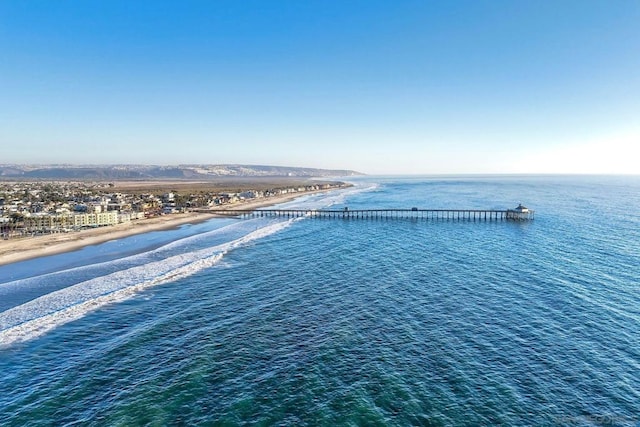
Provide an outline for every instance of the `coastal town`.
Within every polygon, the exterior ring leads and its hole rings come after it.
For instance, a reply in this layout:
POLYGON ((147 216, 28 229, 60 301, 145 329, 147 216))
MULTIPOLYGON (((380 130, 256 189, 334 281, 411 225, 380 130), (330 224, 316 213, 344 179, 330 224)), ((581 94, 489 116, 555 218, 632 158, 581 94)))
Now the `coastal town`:
POLYGON ((162 184, 156 183, 148 188, 143 185, 126 187, 116 182, 62 181, 14 181, 0 183, 0 237, 5 240, 49 234, 74 232, 86 229, 110 226, 197 210, 201 212, 210 209, 233 208, 251 201, 267 201, 289 195, 300 195, 304 193, 339 188, 346 185, 340 182, 297 182, 289 184, 282 182, 279 186, 267 187, 263 184, 250 188, 246 184, 236 191, 221 191, 206 183, 184 186, 167 184, 165 190, 160 190, 162 184), (174 186, 183 190, 172 190, 174 186))

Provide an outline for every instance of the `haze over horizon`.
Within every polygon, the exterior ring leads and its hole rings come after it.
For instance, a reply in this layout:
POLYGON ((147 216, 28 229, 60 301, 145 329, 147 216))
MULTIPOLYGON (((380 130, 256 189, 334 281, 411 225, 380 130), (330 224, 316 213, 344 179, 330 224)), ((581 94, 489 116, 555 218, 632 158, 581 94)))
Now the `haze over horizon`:
POLYGON ((23 2, 11 0, 0 3, 0 143, 3 147, 0 164, 254 164, 354 170, 369 174, 584 173, 640 174, 635 147, 640 144, 640 3, 635 1, 568 1, 554 2, 484 1, 425 2, 421 1, 289 1, 145 2, 111 1, 23 2))

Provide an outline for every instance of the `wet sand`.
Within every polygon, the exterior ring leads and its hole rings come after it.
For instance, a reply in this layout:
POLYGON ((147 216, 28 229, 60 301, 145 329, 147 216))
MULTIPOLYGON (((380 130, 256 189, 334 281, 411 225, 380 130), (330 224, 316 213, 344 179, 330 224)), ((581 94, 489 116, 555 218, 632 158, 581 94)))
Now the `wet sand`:
MULTIPOLYGON (((18 238, 6 240, 0 240, 0 265, 4 265, 35 258, 73 251, 88 246, 147 232, 170 229, 186 224, 194 224, 216 217, 215 214, 200 212, 190 212, 188 213, 168 214, 152 218, 133 221, 116 225, 65 233, 61 233, 31 237, 18 238)), ((229 210, 258 208, 286 202, 305 195, 328 191, 326 190, 318 190, 275 196, 222 206, 215 208, 229 210)))

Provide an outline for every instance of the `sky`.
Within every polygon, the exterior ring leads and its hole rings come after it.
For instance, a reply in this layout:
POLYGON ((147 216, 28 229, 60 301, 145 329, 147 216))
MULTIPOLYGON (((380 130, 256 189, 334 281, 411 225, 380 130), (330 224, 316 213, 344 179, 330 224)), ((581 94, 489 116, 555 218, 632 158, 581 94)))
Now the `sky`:
POLYGON ((640 29, 640 2, 636 0, 445 1, 411 0, 244 0, 184 1, 76 0, 2 0, 0 10, 0 164, 256 164, 356 170, 368 174, 549 173, 640 174, 640 29))

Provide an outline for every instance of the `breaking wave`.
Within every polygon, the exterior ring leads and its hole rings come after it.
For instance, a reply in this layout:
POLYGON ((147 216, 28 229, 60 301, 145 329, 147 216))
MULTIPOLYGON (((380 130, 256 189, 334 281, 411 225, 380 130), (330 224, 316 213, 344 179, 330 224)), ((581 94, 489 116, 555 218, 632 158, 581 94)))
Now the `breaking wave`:
MULTIPOLYGON (((218 264, 229 251, 283 230, 295 222, 305 218, 292 218, 287 220, 247 220, 174 241, 155 249, 110 261, 81 266, 0 284, 0 295, 13 295, 22 290, 33 291, 36 297, 24 302, 20 301, 0 313, 0 346, 6 346, 38 337, 59 326, 78 319, 103 306, 127 300, 143 290, 182 279, 218 264)), ((343 190, 300 197, 293 201, 278 205, 282 208, 318 208, 344 203, 347 197, 377 188, 376 183, 356 184, 352 187, 343 190)))
MULTIPOLYGON (((82 317, 88 313, 105 305, 123 301, 146 289, 178 280, 192 275, 217 264, 229 251, 282 230, 301 218, 294 218, 286 221, 273 223, 250 232, 242 237, 211 247, 171 256, 120 270, 87 280, 52 292, 0 313, 0 347, 35 338, 61 325, 82 317)), ((177 245, 185 246, 190 241, 202 239, 202 236, 193 236, 167 245, 152 252, 161 252, 177 245)), ((132 258, 148 257, 150 254, 140 254, 132 258)), ((43 280, 39 277, 30 280, 43 280)))

